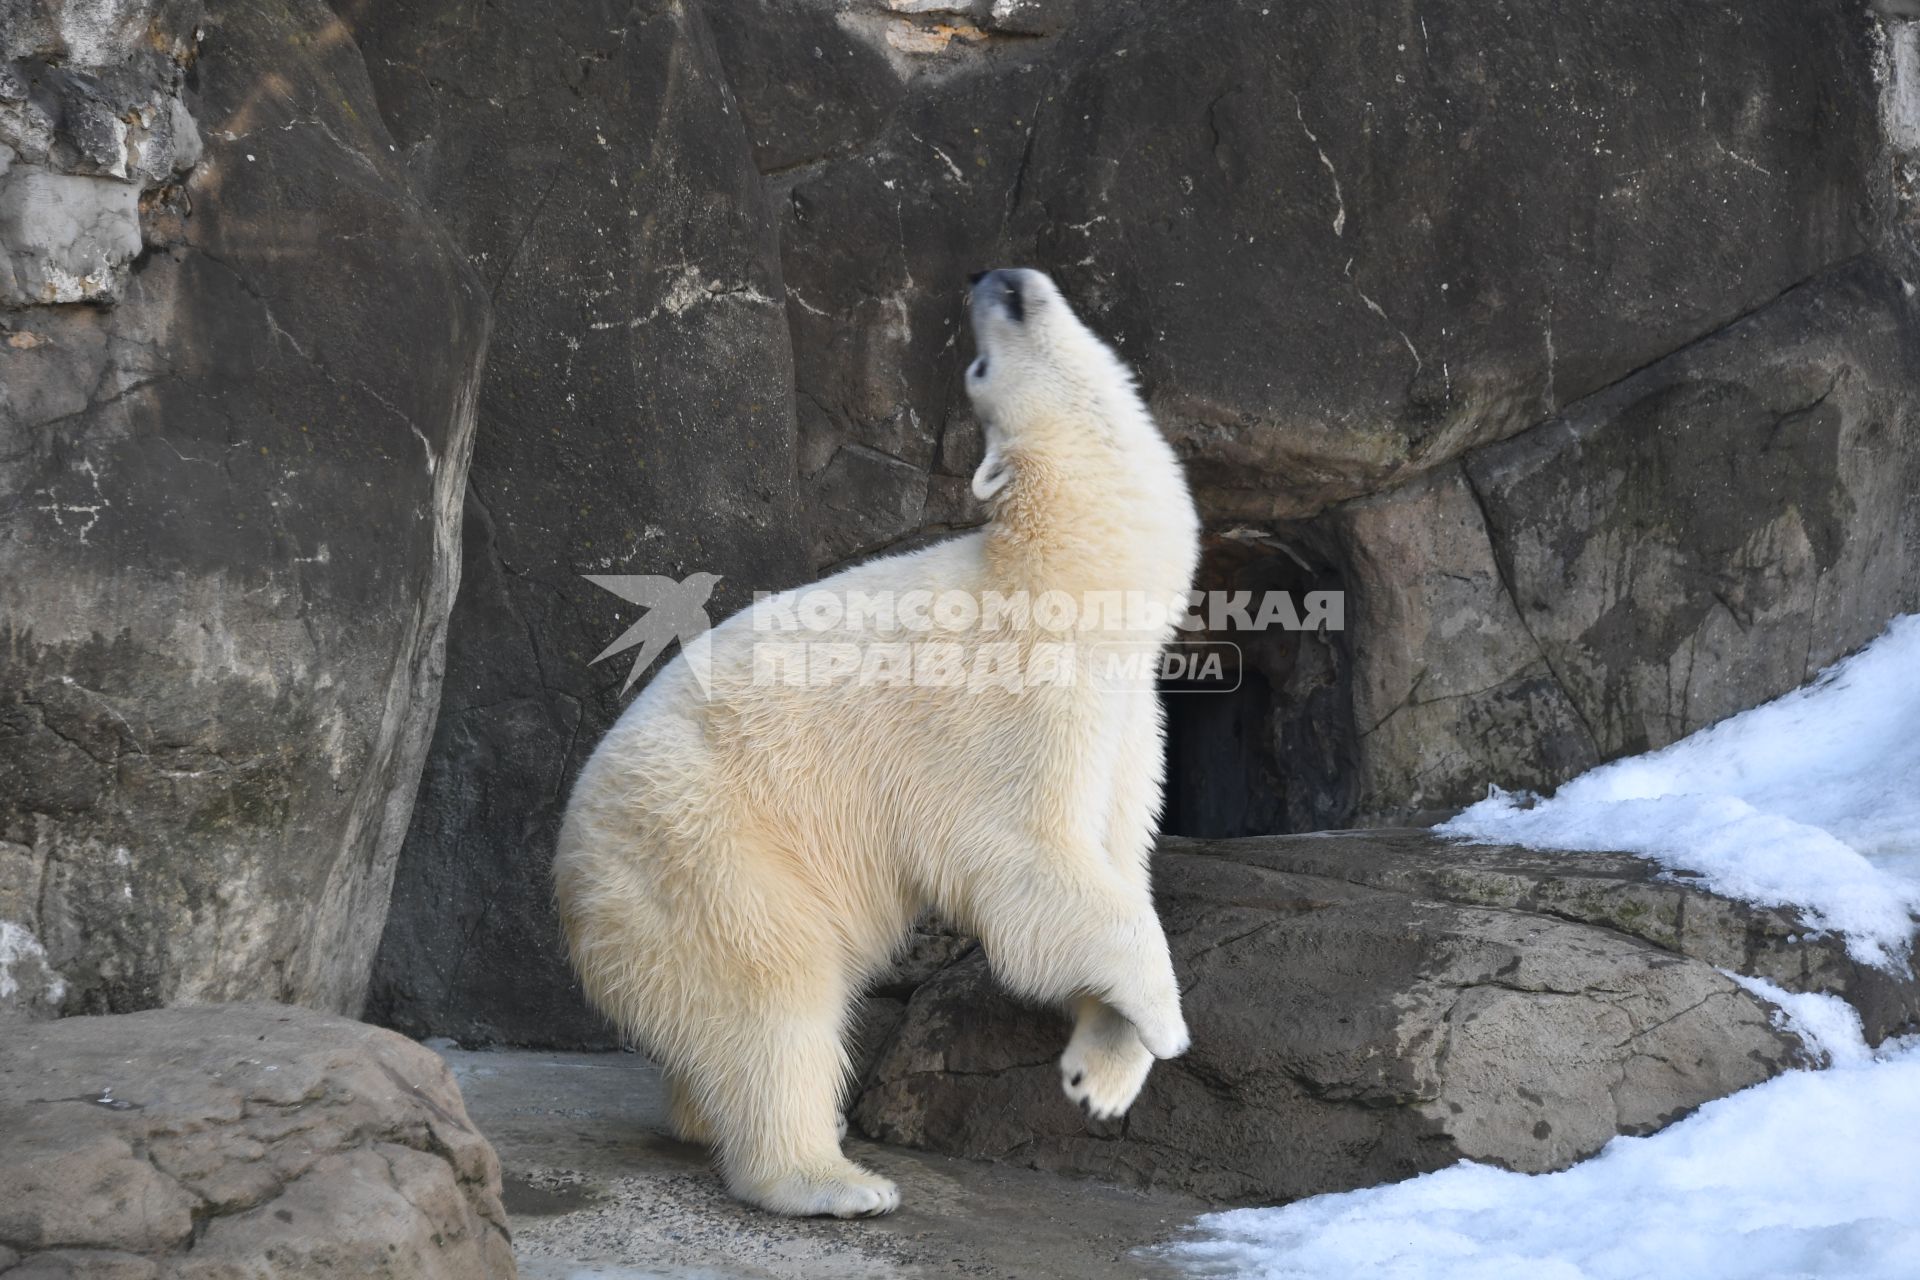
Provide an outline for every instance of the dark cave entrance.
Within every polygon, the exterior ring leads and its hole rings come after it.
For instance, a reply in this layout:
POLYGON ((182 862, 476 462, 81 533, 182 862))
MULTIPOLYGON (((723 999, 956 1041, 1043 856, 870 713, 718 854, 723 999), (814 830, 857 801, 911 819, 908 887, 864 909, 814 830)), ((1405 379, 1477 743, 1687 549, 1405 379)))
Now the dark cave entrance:
MULTIPOLYGON (((1354 730, 1347 632, 1328 628, 1315 631, 1270 627, 1255 632, 1233 628, 1196 633, 1187 640, 1222 652, 1228 659, 1218 679, 1163 680, 1160 691, 1167 710, 1167 788, 1161 830, 1179 836, 1226 837, 1322 830, 1348 825, 1354 813, 1354 730)), ((1340 556, 1323 534, 1307 527, 1269 530, 1240 529, 1206 536, 1197 586, 1204 592, 1247 593, 1254 614, 1266 592, 1285 592, 1302 611, 1308 592, 1344 590, 1340 556)))

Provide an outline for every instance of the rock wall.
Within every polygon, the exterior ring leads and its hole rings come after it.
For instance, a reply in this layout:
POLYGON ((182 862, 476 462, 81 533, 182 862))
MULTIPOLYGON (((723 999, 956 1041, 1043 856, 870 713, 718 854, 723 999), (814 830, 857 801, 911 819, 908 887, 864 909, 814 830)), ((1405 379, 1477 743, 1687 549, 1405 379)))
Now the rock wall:
POLYGON ((264 996, 349 1012, 360 1006, 436 705, 487 308, 481 285, 411 194, 370 96, 358 52, 330 11, 312 0, 269 0, 222 6, 130 2, 112 5, 6 4, 0 13, 7 60, 0 81, 0 635, 0 1006, 69 1013, 123 1011, 176 1002, 264 996))
POLYGON ((478 22, 452 4, 344 5, 413 179, 493 285, 500 335, 486 387, 447 707, 410 837, 371 1008, 394 1026, 474 1040, 605 1043, 559 968, 544 873, 572 770, 616 711, 623 671, 584 665, 629 617, 580 572, 723 572, 723 602, 978 521, 965 483, 981 447, 961 389, 960 287, 968 271, 1003 261, 1045 267, 1128 358, 1188 465, 1210 530, 1206 585, 1347 591, 1347 631, 1243 638, 1239 691, 1172 698, 1171 829, 1220 836, 1428 819, 1502 785, 1548 787, 1598 761, 1658 744, 1783 691, 1920 601, 1911 464, 1918 443, 1904 159, 1919 136, 1905 23, 1856 7, 1765 0, 1732 13, 1629 4, 1581 16, 1536 0, 1434 6, 1046 0, 723 0, 555 15, 505 0, 478 22), (702 436, 694 406, 725 415, 725 430, 702 436))
POLYGON ((1814 273, 1872 247, 1883 228, 1872 35, 1863 13, 1775 0, 1720 13, 1615 5, 1570 24, 1559 4, 1133 3, 1063 6, 1053 35, 1001 26, 1005 5, 899 3, 843 6, 793 1, 716 6, 737 15, 722 49, 773 172, 803 397, 803 454, 823 560, 875 548, 928 522, 904 515, 891 530, 863 530, 833 502, 842 454, 879 453, 932 481, 964 404, 951 355, 963 274, 985 260, 1042 263, 1137 368, 1157 414, 1188 458, 1202 508, 1216 521, 1304 517, 1445 463, 1473 444, 1506 437, 1766 302, 1814 273), (754 78, 808 18, 828 24, 810 77, 769 89, 754 78), (891 74, 887 114, 838 111, 856 82, 891 74), (833 123, 807 137, 793 120, 833 123))
POLYGON ((446 693, 376 970, 368 1013, 411 1032, 462 1038, 611 1043, 602 1023, 574 995, 551 905, 548 862, 574 773, 620 711, 630 656, 588 666, 638 612, 581 575, 719 573, 715 617, 741 607, 754 592, 806 580, 793 462, 793 376, 775 231, 734 100, 697 7, 588 3, 472 21, 468 3, 368 5, 352 17, 381 103, 416 185, 487 281, 498 323, 479 400, 479 430, 467 502, 463 587, 451 624, 446 693))

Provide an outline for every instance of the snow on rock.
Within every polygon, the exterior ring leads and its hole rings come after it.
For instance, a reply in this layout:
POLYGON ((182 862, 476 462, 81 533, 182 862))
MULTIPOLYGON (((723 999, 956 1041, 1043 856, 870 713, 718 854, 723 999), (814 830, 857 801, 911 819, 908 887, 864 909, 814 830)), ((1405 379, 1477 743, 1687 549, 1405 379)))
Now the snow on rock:
POLYGON ((1753 994, 1777 1007, 1779 1016, 1776 1025, 1799 1036, 1810 1047, 1824 1055, 1828 1066, 1861 1066, 1872 1060, 1872 1051, 1864 1039, 1862 1019, 1858 1011, 1838 996, 1821 992, 1791 992, 1769 981, 1720 969, 1721 973, 1753 994))
POLYGON ((1467 1163, 1389 1186, 1307 1199, 1283 1208, 1237 1210, 1199 1218, 1195 1237, 1167 1247, 1168 1257, 1193 1275, 1289 1280, 1352 1275, 1384 1280, 1773 1280, 1782 1277, 1911 1280, 1920 1250, 1920 1038, 1908 1038, 1832 1071, 1791 1073, 1701 1108, 1695 1115, 1652 1137, 1618 1137, 1591 1161, 1566 1171, 1533 1176, 1467 1163))
POLYGON ((1639 852, 1675 872, 1697 873, 1718 893, 1759 904, 1796 907, 1811 928, 1839 932, 1858 961, 1904 970, 1920 902, 1920 703, 1920 615, 1897 619, 1876 642, 1825 671, 1810 685, 1654 752, 1599 767, 1562 786, 1550 800, 1494 791, 1438 830, 1445 835, 1545 849, 1639 852))
MULTIPOLYGON (((1822 1051, 1832 1070, 1792 1072, 1710 1104, 1655 1136, 1617 1138, 1585 1165, 1535 1176, 1468 1162, 1388 1186, 1206 1216, 1166 1254, 1191 1273, 1280 1280, 1334 1275, 1471 1280, 1744 1280, 1786 1276, 1882 1280, 1914 1276, 1920 1234, 1920 1036, 1867 1048, 1858 1011, 1831 994, 1800 993, 1721 970, 1777 1010, 1776 1023, 1822 1051)), ((1857 961, 1906 970, 1920 894, 1920 617, 1908 617, 1804 688, 1655 752, 1593 769, 1544 800, 1497 791, 1438 830, 1456 838, 1553 850, 1638 852, 1699 887, 1759 904, 1796 908, 1811 928, 1839 933, 1857 961)))

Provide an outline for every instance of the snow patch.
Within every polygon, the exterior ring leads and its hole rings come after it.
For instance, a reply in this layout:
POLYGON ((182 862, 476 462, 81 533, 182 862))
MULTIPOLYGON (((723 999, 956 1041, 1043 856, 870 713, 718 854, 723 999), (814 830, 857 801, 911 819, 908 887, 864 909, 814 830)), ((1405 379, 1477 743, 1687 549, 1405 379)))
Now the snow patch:
POLYGON ((1466 1162, 1398 1184, 1308 1199, 1283 1208, 1238 1210, 1200 1217, 1193 1238, 1164 1248, 1166 1257, 1191 1275, 1297 1280, 1342 1276, 1387 1280, 1769 1280, 1781 1277, 1829 1277, 1833 1280, 1911 1280, 1920 1249, 1920 1036, 1885 1046, 1880 1057, 1838 1070, 1793 1073, 1712 1103, 1656 1136, 1617 1138, 1589 1162, 1555 1174, 1526 1175, 1466 1162))
POLYGON ((1757 904, 1797 908, 1812 929, 1840 933, 1856 960, 1905 971, 1920 903, 1920 709, 1920 615, 1896 619, 1874 643, 1823 672, 1812 684, 1649 754, 1604 765, 1566 784, 1549 800, 1492 789, 1489 797, 1436 830, 1462 839, 1577 852, 1620 851, 1642 854, 1672 871, 1697 872, 1712 891, 1757 904))

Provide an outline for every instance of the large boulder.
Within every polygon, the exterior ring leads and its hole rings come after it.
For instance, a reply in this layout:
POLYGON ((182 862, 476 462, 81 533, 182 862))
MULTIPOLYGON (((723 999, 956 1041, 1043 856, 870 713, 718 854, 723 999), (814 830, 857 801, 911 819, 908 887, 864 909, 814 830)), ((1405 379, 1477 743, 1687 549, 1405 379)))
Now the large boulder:
POLYGON ((0 192, 0 230, 15 287, 0 298, 0 713, 0 1005, 120 1012, 175 1001, 270 997, 348 1012, 360 1006, 436 705, 487 308, 479 281, 409 191, 350 38, 316 0, 249 0, 204 16, 192 4, 6 4, 0 132, 52 122, 39 152, 12 151, 40 186, 22 206, 0 192), (66 197, 66 239, 44 186, 55 177, 116 190, 134 222, 109 226, 66 197))
POLYGON ((1830 990, 1860 1002, 1874 1038, 1920 1026, 1920 985, 1856 965, 1835 941, 1808 938, 1788 913, 1751 908, 1657 876, 1655 867, 1627 856, 1561 857, 1447 845, 1420 831, 1198 842, 1166 840, 1156 861, 1157 885, 1195 1043, 1186 1057, 1159 1065, 1123 1122, 1089 1122, 1061 1096, 1055 1064, 1067 1030, 1057 1015, 1025 1009, 995 989, 983 956, 971 952, 919 988, 861 1087, 853 1118, 870 1137, 939 1151, 1191 1192, 1217 1200, 1267 1202, 1397 1180, 1469 1157, 1531 1172, 1561 1168, 1593 1153, 1618 1133, 1650 1133, 1708 1100, 1764 1080, 1810 1055, 1770 1008, 1720 971, 1731 964, 1795 990, 1830 990))
POLYGON ((717 619, 764 589, 791 586, 809 573, 793 486, 793 375, 775 230, 739 113, 696 5, 502 3, 477 12, 464 0, 360 6, 352 18, 380 103, 414 183, 488 282, 497 324, 478 406, 480 424, 468 495, 462 588, 454 610, 441 715, 409 833, 368 1006, 369 1015, 408 1031, 482 1041, 611 1044, 611 1033, 574 991, 553 914, 548 864, 573 775, 619 712, 631 654, 589 666, 639 612, 582 574, 723 575, 710 608, 717 619))
POLYGON ((351 1275, 413 1280, 510 1280, 515 1271, 502 1205, 499 1161, 470 1121, 450 1071, 437 1055, 395 1034, 329 1015, 269 1004, 241 1004, 69 1019, 22 1028, 0 1041, 0 1257, 19 1262, 19 1275, 229 1280, 233 1277, 351 1275))

